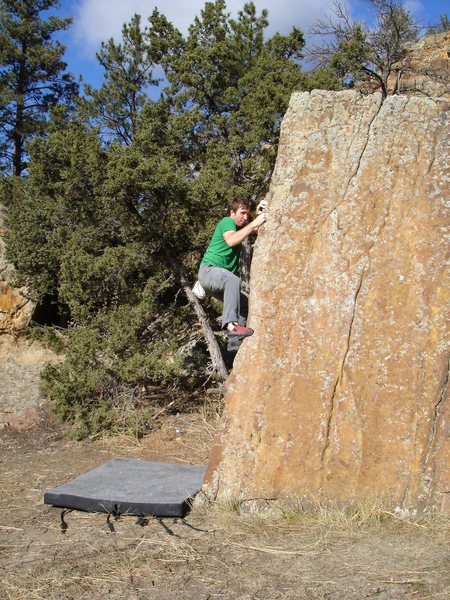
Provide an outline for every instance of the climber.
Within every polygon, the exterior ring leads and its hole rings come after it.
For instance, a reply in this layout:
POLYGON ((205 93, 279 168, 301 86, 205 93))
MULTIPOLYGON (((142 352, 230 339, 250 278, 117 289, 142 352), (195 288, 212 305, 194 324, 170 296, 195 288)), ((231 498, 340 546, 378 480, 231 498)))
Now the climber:
POLYGON ((217 225, 210 242, 201 262, 198 277, 199 282, 207 294, 223 301, 222 326, 229 336, 247 337, 253 334, 253 329, 246 327, 247 307, 247 299, 241 292, 241 280, 236 274, 238 267, 241 244, 249 235, 257 231, 267 218, 266 213, 262 212, 268 203, 263 200, 257 207, 258 216, 249 224, 250 204, 246 199, 236 198, 229 207, 229 216, 224 217, 217 225))

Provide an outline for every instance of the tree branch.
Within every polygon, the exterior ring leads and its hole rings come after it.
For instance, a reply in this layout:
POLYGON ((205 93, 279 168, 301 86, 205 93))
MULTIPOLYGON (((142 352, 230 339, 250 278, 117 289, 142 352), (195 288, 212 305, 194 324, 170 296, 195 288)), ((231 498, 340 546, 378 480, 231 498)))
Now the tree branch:
POLYGON ((167 257, 169 262, 178 276, 180 283, 187 298, 194 310, 196 314, 203 331, 204 336, 214 369, 221 378, 224 383, 228 377, 228 371, 222 357, 221 350, 214 334, 209 324, 208 318, 199 301, 193 293, 188 281, 182 268, 177 261, 167 254, 167 257))

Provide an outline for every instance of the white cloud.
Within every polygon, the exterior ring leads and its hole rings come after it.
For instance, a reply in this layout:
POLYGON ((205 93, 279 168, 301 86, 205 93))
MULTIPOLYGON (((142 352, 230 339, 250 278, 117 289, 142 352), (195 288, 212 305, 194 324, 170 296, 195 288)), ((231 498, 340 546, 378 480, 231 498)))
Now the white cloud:
MULTIPOLYGON (((83 0, 77 2, 74 14, 73 34, 80 52, 89 55, 98 50, 100 43, 111 38, 120 39, 122 25, 128 22, 135 13, 140 14, 145 22, 155 6, 179 29, 185 33, 195 17, 199 14, 205 3, 203 0, 193 0, 186 2, 175 0, 83 0)), ((255 4, 259 12, 266 7, 269 12, 269 32, 279 31, 286 34, 294 25, 306 33, 313 21, 328 12, 332 4, 332 0, 256 0, 255 4)), ((228 0, 226 9, 234 16, 243 8, 244 0, 228 0)))
POLYGON ((414 16, 417 17, 422 14, 424 10, 424 6, 422 1, 420 0, 405 0, 404 5, 407 10, 414 16))

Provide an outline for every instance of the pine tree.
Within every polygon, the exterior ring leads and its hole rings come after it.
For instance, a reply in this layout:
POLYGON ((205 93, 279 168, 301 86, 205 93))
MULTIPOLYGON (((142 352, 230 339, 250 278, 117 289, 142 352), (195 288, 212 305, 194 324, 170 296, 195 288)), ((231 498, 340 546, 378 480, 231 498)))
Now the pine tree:
POLYGON ((59 5, 57 0, 0 0, 0 96, 2 101, 0 111, 0 148, 2 152, 1 167, 19 176, 27 166, 25 155, 25 144, 29 139, 45 130, 47 117, 50 108, 61 101, 68 102, 78 89, 71 75, 64 72, 66 65, 63 61, 64 47, 61 43, 52 39, 55 33, 68 28, 73 19, 53 16, 43 19, 40 14, 59 5))
POLYGON ((86 90, 91 97, 91 112, 102 127, 105 135, 127 145, 131 143, 137 127, 137 121, 142 108, 148 100, 148 91, 150 86, 156 86, 159 82, 153 77, 154 61, 151 47, 145 41, 147 29, 141 30, 141 19, 139 15, 134 15, 129 24, 125 24, 122 29, 122 43, 115 43, 112 38, 106 43, 102 43, 100 52, 96 56, 104 71, 104 82, 99 90, 93 90, 87 85, 86 90))
MULTIPOLYGON (((165 263, 161 247, 170 235, 170 219, 165 218, 163 199, 168 203, 176 191, 171 165, 163 162, 159 171, 156 157, 150 174, 136 166, 142 160, 131 148, 117 144, 104 147, 96 130, 77 116, 61 109, 53 111, 46 137, 36 137, 30 144, 30 166, 27 178, 7 178, 16 184, 10 193, 9 212, 8 257, 16 265, 20 282, 29 286, 38 301, 49 296, 70 324, 63 337, 65 360, 48 368, 44 374, 44 388, 51 398, 53 409, 65 420, 78 423, 73 435, 82 436, 112 426, 117 415, 111 406, 119 394, 130 399, 130 419, 134 419, 134 402, 139 402, 139 390, 145 385, 163 385, 169 380, 174 384, 182 379, 185 356, 179 351, 194 320, 175 299, 178 289, 170 269, 165 263), (159 212, 155 215, 142 209, 157 197, 159 212)), ((123 406, 117 410, 123 415, 123 406)))
MULTIPOLYGON (((195 19, 185 39, 154 13, 150 19, 150 39, 164 48, 161 58, 161 64, 170 86, 164 91, 171 108, 167 128, 172 139, 172 144, 189 184, 188 200, 197 211, 204 211, 205 218, 215 220, 233 195, 242 194, 253 199, 267 188, 276 153, 280 124, 292 91, 301 87, 302 75, 299 63, 304 42, 301 32, 294 28, 286 37, 278 34, 264 41, 264 33, 268 23, 267 10, 258 15, 253 3, 245 4, 235 20, 230 18, 223 0, 205 3, 200 16, 195 19)), ((207 226, 205 236, 211 233, 207 226)))

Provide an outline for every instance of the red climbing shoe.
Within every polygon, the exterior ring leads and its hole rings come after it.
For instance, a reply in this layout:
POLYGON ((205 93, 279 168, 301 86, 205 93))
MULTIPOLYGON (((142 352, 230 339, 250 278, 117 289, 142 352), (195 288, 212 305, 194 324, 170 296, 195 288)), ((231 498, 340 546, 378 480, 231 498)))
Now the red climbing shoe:
POLYGON ((233 336, 246 337, 251 336, 254 332, 254 330, 245 326, 240 325, 236 322, 233 322, 228 324, 227 329, 227 333, 229 336, 233 336))

